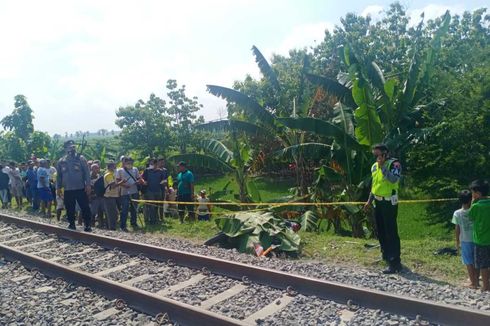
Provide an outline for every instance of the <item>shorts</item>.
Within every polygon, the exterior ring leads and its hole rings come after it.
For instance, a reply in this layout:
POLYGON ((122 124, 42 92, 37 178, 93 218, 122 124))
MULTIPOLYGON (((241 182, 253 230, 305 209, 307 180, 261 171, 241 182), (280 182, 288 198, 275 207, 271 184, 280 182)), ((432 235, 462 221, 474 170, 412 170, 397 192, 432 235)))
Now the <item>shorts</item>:
POLYGON ((475 244, 472 242, 463 242, 465 241, 461 242, 461 258, 464 265, 474 265, 475 259, 475 244))
POLYGON ((475 245, 475 267, 478 269, 483 269, 490 268, 490 245, 486 245, 482 246, 478 245, 475 245))
POLYGON ((51 202, 53 199, 52 193, 50 188, 49 187, 45 187, 43 188, 38 188, 39 199, 44 202, 51 202))
POLYGON ((210 216, 209 214, 201 215, 198 214, 198 221, 208 221, 210 220, 210 216))

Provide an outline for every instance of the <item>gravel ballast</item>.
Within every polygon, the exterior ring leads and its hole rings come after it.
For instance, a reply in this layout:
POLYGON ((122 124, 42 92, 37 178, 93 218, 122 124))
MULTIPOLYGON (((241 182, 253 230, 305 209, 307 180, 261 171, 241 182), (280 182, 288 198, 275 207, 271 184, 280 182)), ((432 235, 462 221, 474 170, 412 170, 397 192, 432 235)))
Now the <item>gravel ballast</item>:
MULTIPOLYGON (((409 272, 389 276, 363 268, 359 268, 332 266, 317 262, 308 262, 297 260, 273 258, 258 258, 232 250, 195 244, 189 241, 140 232, 128 233, 95 229, 95 233, 184 251, 216 257, 221 259, 245 263, 281 271, 370 288, 388 292, 486 310, 490 310, 490 295, 479 291, 437 283, 409 272)), ((273 315, 260 322, 264 325, 310 325, 306 321, 316 321, 317 325, 328 324, 339 324, 348 316, 347 324, 360 325, 415 325, 415 322, 404 317, 391 315, 381 311, 358 308, 351 315, 340 313, 348 310, 347 306, 316 298, 298 295, 290 304, 273 315)), ((212 310, 240 320, 244 318, 282 295, 282 291, 252 284, 250 288, 218 305, 211 307, 212 310)), ((161 268, 164 263, 144 261, 149 266, 150 274, 157 274, 150 279, 135 284, 134 286, 151 292, 155 292, 186 280, 201 272, 183 267, 157 273, 156 269, 161 268)), ((217 283, 207 278, 198 283, 169 295, 169 297, 190 304, 195 305, 238 283, 225 277, 217 283)), ((120 276, 122 282, 132 274, 139 275, 147 273, 142 265, 141 270, 136 267, 131 271, 122 271, 111 274, 110 278, 117 280, 120 276)), ((97 262, 98 268, 95 263, 86 271, 95 272, 118 265, 111 263, 100 268, 101 262, 97 262)), ((130 259, 124 254, 116 252, 116 262, 120 264, 127 263, 130 259)), ((57 223, 36 217, 22 215, 43 222, 57 223)), ((67 223, 61 223, 62 227, 67 223)))
MULTIPOLYGON (((333 266, 326 263, 277 258, 258 258, 251 255, 239 253, 236 249, 227 249, 211 246, 200 245, 186 240, 167 237, 163 234, 150 234, 139 232, 126 233, 99 229, 94 229, 94 233, 112 236, 119 238, 187 252, 211 256, 226 260, 244 263, 290 273, 331 281, 374 289, 391 293, 463 306, 490 311, 490 293, 483 293, 477 290, 441 283, 410 272, 394 275, 385 275, 379 272, 361 267, 339 266, 333 266)), ((35 216, 35 220, 41 220, 35 216)), ((62 227, 67 223, 61 223, 62 227)))
POLYGON ((27 270, 21 264, 6 262, 0 258, 0 325, 72 325, 76 326, 103 325, 156 325, 154 318, 125 307, 106 319, 100 320, 97 314, 108 309, 115 307, 114 301, 102 297, 83 287, 73 286, 61 281, 47 277, 40 273, 27 270), (20 277, 26 277, 18 281, 11 280, 20 277))

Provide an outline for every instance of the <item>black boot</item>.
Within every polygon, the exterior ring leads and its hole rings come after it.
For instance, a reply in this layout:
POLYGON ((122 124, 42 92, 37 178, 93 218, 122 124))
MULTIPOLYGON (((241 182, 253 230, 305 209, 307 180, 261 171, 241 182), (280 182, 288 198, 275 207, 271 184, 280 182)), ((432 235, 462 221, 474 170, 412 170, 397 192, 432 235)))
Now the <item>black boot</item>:
POLYGON ((76 230, 76 226, 74 222, 70 222, 68 228, 68 229, 75 230, 76 230))
POLYGON ((394 274, 398 273, 402 271, 402 267, 401 264, 390 264, 390 266, 382 272, 384 273, 382 274, 394 274))
POLYGON ((92 232, 92 228, 91 228, 90 224, 89 224, 85 226, 84 231, 87 232, 92 232))

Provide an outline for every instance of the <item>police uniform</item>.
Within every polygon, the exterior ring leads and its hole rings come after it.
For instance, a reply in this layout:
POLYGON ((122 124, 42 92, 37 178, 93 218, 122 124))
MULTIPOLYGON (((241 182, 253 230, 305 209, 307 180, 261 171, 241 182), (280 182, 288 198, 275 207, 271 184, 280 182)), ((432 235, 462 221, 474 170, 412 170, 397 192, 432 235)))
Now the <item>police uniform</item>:
POLYGON ((390 268, 387 272, 395 272, 401 270, 400 248, 400 239, 398 233, 397 223, 399 182, 401 175, 401 164, 397 159, 389 158, 381 167, 377 162, 373 164, 371 169, 372 183, 370 202, 374 202, 374 211, 376 226, 376 232, 380 245, 383 259, 389 264, 390 268))
MULTIPOLYGON (((65 207, 70 228, 75 228, 75 214, 76 202, 79 205, 85 225, 86 230, 90 230, 91 220, 91 214, 88 197, 85 191, 85 187, 90 184, 90 174, 86 159, 79 154, 74 153, 65 155, 58 161, 56 187, 58 190, 63 189, 65 207)), ((64 145, 65 148, 74 145, 74 141, 67 141, 64 145)))

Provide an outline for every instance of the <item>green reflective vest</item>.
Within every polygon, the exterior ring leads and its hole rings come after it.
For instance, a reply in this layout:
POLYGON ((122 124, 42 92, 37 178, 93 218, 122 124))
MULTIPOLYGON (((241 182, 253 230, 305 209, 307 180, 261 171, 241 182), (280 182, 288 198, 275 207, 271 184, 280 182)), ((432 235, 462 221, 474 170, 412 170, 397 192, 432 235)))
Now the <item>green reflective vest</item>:
MULTIPOLYGON (((392 183, 383 177, 382 169, 378 167, 378 163, 376 161, 371 168, 372 178, 372 186, 371 191, 374 195, 382 197, 391 197, 394 191, 398 194, 399 181, 392 183)), ((384 164, 384 168, 390 171, 392 163, 398 160, 395 159, 388 159, 384 164)))

